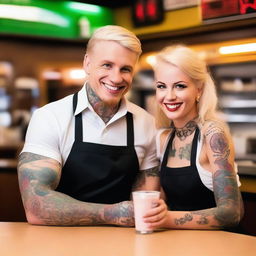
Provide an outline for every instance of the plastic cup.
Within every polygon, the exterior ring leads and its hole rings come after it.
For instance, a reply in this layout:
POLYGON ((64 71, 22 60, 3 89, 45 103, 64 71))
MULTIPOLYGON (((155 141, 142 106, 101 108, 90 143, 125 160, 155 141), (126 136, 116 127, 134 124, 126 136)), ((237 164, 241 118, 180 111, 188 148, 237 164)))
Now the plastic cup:
POLYGON ((160 191, 136 191, 132 193, 133 197, 134 208, 135 222, 135 228, 137 233, 144 234, 152 233, 154 229, 150 229, 147 224, 143 221, 143 217, 148 210, 152 208, 153 208, 153 202, 155 199, 159 199, 160 195, 160 191))

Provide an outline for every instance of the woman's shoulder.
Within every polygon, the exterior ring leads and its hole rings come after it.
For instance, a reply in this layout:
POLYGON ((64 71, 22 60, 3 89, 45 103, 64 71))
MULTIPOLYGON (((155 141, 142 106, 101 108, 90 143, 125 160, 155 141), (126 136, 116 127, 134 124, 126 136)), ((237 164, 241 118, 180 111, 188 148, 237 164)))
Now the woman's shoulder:
POLYGON ((201 131, 202 135, 207 136, 211 135, 215 133, 226 133, 228 132, 228 128, 224 121, 218 120, 206 120, 201 126, 201 131))
POLYGON ((172 129, 170 128, 162 128, 158 130, 156 138, 158 147, 160 154, 162 153, 164 149, 171 132, 172 132, 172 129))
POLYGON ((160 128, 162 129, 158 129, 157 136, 159 141, 162 142, 166 140, 169 136, 172 130, 171 128, 160 128))
POLYGON ((228 125, 223 121, 219 120, 208 120, 202 125, 201 132, 204 143, 213 145, 214 144, 220 144, 218 143, 233 145, 232 138, 229 129, 228 125))

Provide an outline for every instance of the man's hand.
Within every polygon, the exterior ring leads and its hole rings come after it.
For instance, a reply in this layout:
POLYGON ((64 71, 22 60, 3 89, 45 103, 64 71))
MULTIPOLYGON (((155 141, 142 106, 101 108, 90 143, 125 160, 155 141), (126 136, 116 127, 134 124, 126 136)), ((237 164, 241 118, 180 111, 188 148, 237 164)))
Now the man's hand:
POLYGON ((120 226, 134 226, 134 210, 132 201, 125 201, 111 205, 109 205, 105 206, 104 211, 104 219, 106 222, 107 223, 120 226))

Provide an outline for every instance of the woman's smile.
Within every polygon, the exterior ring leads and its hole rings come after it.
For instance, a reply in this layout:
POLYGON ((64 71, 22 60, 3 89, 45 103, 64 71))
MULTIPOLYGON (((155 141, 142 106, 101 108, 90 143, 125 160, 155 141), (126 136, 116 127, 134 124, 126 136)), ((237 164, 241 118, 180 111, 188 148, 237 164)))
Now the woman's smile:
POLYGON ((173 112, 177 111, 180 107, 181 107, 182 103, 164 103, 164 105, 165 105, 167 110, 173 112))

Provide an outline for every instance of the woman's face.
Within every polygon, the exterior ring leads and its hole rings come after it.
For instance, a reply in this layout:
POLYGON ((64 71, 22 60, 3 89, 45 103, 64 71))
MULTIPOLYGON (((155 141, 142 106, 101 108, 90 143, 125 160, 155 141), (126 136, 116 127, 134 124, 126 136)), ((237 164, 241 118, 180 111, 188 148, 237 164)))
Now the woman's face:
POLYGON ((176 127, 181 128, 188 122, 194 118, 198 115, 197 110, 197 106, 196 99, 200 96, 200 92, 196 85, 188 76, 175 66, 166 62, 162 61, 158 63, 155 69, 156 96, 157 101, 163 111, 167 117, 173 121, 176 127))

